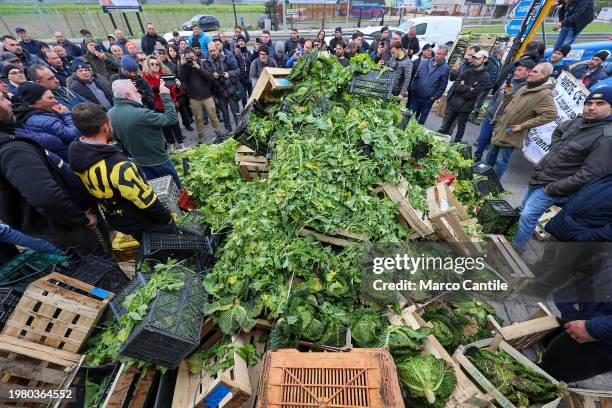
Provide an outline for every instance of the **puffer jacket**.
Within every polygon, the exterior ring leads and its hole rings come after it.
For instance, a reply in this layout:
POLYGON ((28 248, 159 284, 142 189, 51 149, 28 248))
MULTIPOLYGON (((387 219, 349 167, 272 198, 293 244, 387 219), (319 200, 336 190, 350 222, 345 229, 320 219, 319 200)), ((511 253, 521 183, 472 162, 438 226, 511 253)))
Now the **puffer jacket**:
POLYGON ((598 82, 607 78, 607 75, 603 65, 599 67, 592 72, 588 74, 588 63, 583 63, 585 64, 580 64, 575 67, 571 69, 571 73, 578 79, 588 88, 590 88, 598 82))
POLYGON ((602 120, 594 122, 586 122, 580 117, 560 124, 553 133, 551 145, 548 152, 536 165, 529 181, 529 188, 544 187, 546 192, 551 195, 562 196, 572 195, 585 185, 598 178, 612 173, 612 161, 609 154, 612 150, 612 115, 602 120))
POLYGON ((413 95, 420 98, 427 99, 432 97, 435 99, 439 99, 443 94, 448 83, 450 73, 450 69, 446 62, 445 58, 438 64, 435 63, 435 59, 431 58, 427 63, 424 62, 420 63, 419 68, 412 82, 413 95))
POLYGON ((480 65, 479 69, 470 69, 462 73, 453 84, 448 93, 447 100, 447 105, 453 109, 460 112, 471 112, 474 108, 477 99, 483 91, 489 89, 490 84, 489 75, 484 66, 480 65))
POLYGON ((393 85, 392 94, 396 96, 407 96, 408 90, 410 85, 412 69, 412 62, 408 54, 405 54, 404 58, 400 59, 391 58, 388 64, 391 69, 395 72, 394 84, 393 85))
POLYGON ((558 115, 557 109, 553 98, 554 82, 549 81, 533 88, 529 88, 529 82, 524 86, 514 95, 511 93, 504 96, 503 113, 495 119, 495 128, 492 137, 492 143, 497 146, 508 147, 522 148, 524 139, 531 128, 537 127, 553 121, 558 115), (506 129, 515 125, 519 125, 523 128, 518 132, 507 133, 506 129))
POLYGON ((48 112, 23 104, 19 104, 13 108, 16 119, 16 127, 15 132, 17 136, 26 137, 37 142, 47 150, 54 153, 67 163, 69 162, 68 152, 68 148, 71 142, 80 136, 79 130, 74 126, 70 112, 62 113, 48 112))

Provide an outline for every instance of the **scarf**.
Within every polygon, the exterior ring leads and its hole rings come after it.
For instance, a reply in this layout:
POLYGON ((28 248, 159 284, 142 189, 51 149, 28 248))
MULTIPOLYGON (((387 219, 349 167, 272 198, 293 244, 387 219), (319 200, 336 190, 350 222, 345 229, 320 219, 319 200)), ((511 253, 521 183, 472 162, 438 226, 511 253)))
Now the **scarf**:
POLYGON ((526 85, 528 89, 532 89, 536 87, 540 86, 544 84, 548 81, 549 78, 547 77, 539 81, 533 82, 527 82, 526 85))

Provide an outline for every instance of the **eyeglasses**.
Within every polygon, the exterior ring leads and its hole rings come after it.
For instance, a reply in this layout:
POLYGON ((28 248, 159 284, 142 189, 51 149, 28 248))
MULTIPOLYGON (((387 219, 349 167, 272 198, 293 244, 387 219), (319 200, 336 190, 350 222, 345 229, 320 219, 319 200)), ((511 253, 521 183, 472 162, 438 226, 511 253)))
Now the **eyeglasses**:
POLYGON ((159 63, 152 61, 149 62, 150 66, 159 66, 159 63))
POLYGON ((139 57, 138 62, 144 62, 145 60, 145 58, 140 59, 139 57))

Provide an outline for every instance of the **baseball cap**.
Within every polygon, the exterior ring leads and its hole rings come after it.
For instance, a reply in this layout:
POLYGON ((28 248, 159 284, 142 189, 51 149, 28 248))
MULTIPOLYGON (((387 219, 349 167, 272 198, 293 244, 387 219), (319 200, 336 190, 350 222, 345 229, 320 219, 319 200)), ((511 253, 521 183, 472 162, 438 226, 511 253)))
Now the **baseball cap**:
POLYGON ((609 103, 610 104, 612 104, 612 87, 610 86, 604 86, 602 87, 597 89, 589 94, 590 95, 586 98, 585 102, 592 100, 603 100, 609 103))
POLYGON ((157 45, 154 47, 154 51, 161 51, 166 52, 166 48, 162 45, 157 45))
POLYGON ((20 59, 15 54, 8 52, 4 52, 0 54, 0 58, 3 62, 5 61, 12 62, 20 59))
POLYGON ((78 71, 77 70, 82 68, 89 69, 91 68, 89 64, 84 59, 80 58, 75 58, 72 63, 70 69, 74 72, 78 71))
POLYGON ((477 52, 476 51, 475 57, 482 58, 487 58, 489 57, 489 53, 485 50, 481 50, 477 52))
POLYGON ((533 69, 536 65, 536 64, 532 59, 528 58, 522 58, 516 61, 515 61, 514 65, 515 67, 519 65, 523 66, 529 69, 533 69))
POLYGON ((16 27, 15 31, 16 33, 25 32, 26 30, 24 28, 20 27, 16 27))

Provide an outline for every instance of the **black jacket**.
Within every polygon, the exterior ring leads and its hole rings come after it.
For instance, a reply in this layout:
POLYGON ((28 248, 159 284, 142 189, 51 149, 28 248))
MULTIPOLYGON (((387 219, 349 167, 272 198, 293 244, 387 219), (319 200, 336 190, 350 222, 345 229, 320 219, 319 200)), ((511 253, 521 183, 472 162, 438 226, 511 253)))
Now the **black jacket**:
POLYGON ((153 54, 155 45, 159 41, 162 45, 167 45, 167 41, 163 37, 156 34, 152 36, 147 33, 142 37, 141 42, 141 47, 142 51, 148 55, 153 54))
POLYGON ((559 20, 563 26, 572 28, 575 35, 581 32, 594 18, 594 0, 572 0, 571 2, 566 0, 566 2, 562 2, 559 11, 559 20))
POLYGON ((0 131, 0 218, 11 227, 28 235, 54 241, 70 232, 73 228, 86 226, 88 221, 84 214, 84 209, 89 208, 87 200, 79 191, 84 192, 83 186, 69 168, 54 153, 48 153, 37 143, 26 138, 15 137, 0 131))
MULTIPOLYGON (((298 41, 294 41, 291 37, 289 39, 285 41, 285 51, 286 55, 290 58, 294 54, 295 50, 299 48, 299 44, 298 41)), ((335 53, 335 42, 333 38, 330 42, 330 48, 333 40, 334 41, 334 45, 332 49, 329 50, 334 52, 331 53, 335 53)))
POLYGON ((240 73, 239 77, 240 81, 244 83, 250 81, 249 77, 250 71, 250 64, 252 53, 245 46, 245 49, 240 51, 239 55, 234 54, 236 57, 237 62, 240 73))
POLYGON ((409 51, 408 54, 411 58, 414 55, 418 54, 420 51, 419 41, 417 37, 416 36, 413 38, 409 38, 407 34, 402 37, 402 42, 403 48, 409 51))
POLYGON ((230 75, 227 80, 222 77, 212 80, 212 90, 216 97, 228 98, 229 96, 235 97, 239 94, 238 85, 240 72, 236 62, 231 59, 226 57, 225 54, 220 54, 218 59, 214 59, 209 56, 208 58, 202 61, 204 69, 208 71, 211 75, 216 72, 220 74, 226 72, 230 75))
POLYGON ((68 78, 72 75, 70 68, 64 65, 62 68, 57 68, 53 66, 49 65, 49 69, 53 72, 58 80, 59 80, 62 87, 66 86, 66 82, 68 78))
POLYGON ((157 224, 167 224, 172 218, 171 214, 161 203, 154 191, 149 187, 140 169, 113 145, 93 143, 86 143, 76 140, 70 146, 71 167, 79 177, 89 192, 97 201, 103 210, 108 222, 113 228, 126 234, 141 233, 148 227, 157 224))
MULTIPOLYGON (((91 90, 79 79, 73 74, 72 81, 68 81, 70 84, 69 89, 75 92, 83 97, 89 101, 93 103, 100 104, 100 103, 91 90)), ((92 78, 97 87, 101 89, 111 104, 113 103, 113 97, 111 88, 110 84, 106 78, 102 76, 96 75, 92 78)))
POLYGON ((128 79, 134 82, 139 93, 142 97, 142 102, 144 106, 150 109, 155 109, 155 97, 153 92, 148 82, 143 79, 141 75, 137 75, 135 79, 129 78, 122 70, 118 73, 110 77, 110 84, 119 79, 128 79))
POLYGON ((211 86, 212 88, 213 75, 204 68, 202 59, 198 62, 201 68, 197 69, 191 66, 183 65, 178 65, 178 77, 182 85, 186 90, 188 97, 198 100, 203 100, 213 96, 211 86))
POLYGON ((463 112, 469 112, 473 110, 476 101, 482 92, 490 88, 489 74, 484 67, 480 70, 476 70, 473 68, 462 73, 453 84, 448 93, 447 100, 447 104, 455 110, 463 112), (462 80, 465 84, 461 84, 462 80))
POLYGON ((544 186, 548 194, 560 196, 570 196, 592 181, 597 178, 612 173, 612 161, 609 156, 612 151, 612 115, 603 120, 591 123, 585 123, 581 117, 561 123, 552 134, 552 141, 549 151, 538 163, 535 167, 529 182, 530 189, 544 186))

